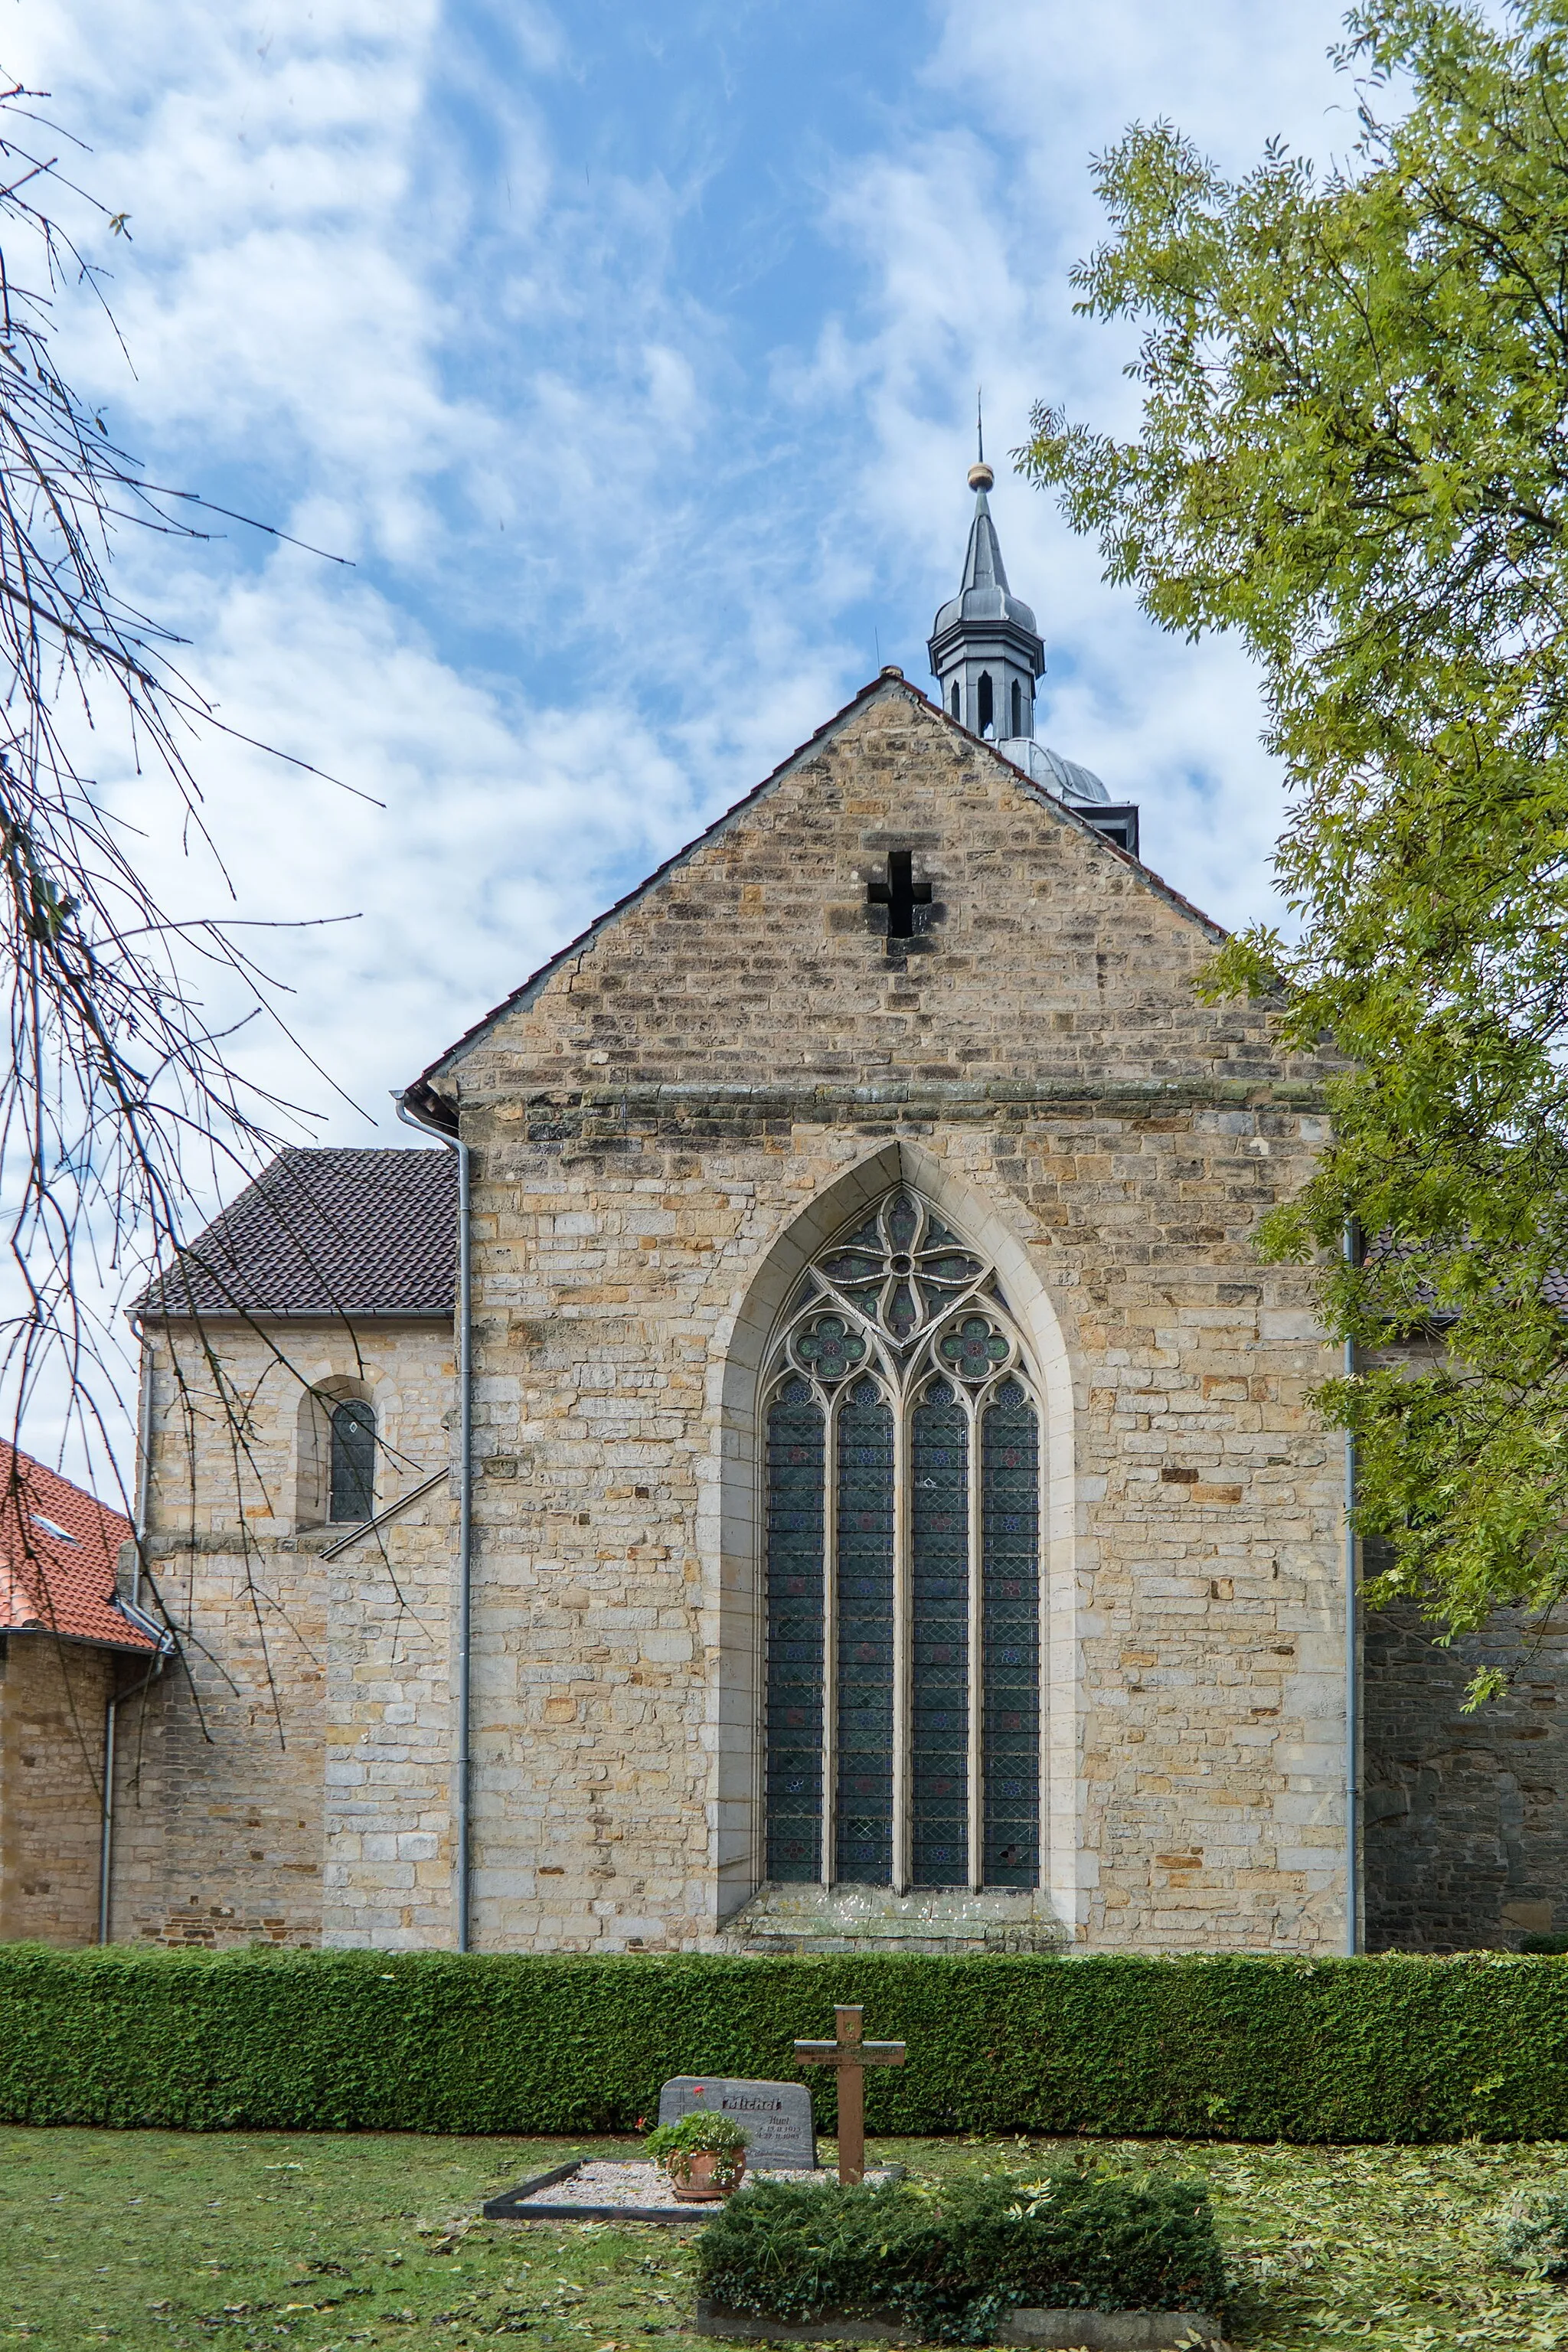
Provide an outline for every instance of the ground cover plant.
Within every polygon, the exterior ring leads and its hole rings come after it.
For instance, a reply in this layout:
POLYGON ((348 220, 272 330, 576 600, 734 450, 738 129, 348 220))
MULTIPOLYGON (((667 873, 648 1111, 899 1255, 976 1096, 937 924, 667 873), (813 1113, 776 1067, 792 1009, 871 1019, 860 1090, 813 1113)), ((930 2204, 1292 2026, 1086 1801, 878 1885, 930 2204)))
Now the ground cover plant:
POLYGON ((1521 2195, 1505 2213, 1498 2242, 1500 2254, 1506 2264, 1531 2275, 1561 2279, 1568 2275, 1568 2191, 1560 2187, 1554 2189, 1535 2189, 1521 2195))
MULTIPOLYGON (((708 2340, 690 2335, 697 2253, 687 2234, 630 2227, 489 2224, 476 2218, 483 2198, 576 2154, 636 2153, 637 2142, 482 2139, 393 2135, 170 2133, 0 2128, 0 2342, 62 2352, 110 2342, 128 2352, 348 2352, 351 2347, 526 2347, 526 2352, 701 2352, 708 2340)), ((1240 2352, 1568 2352, 1568 2294, 1554 2281, 1505 2266, 1499 2246, 1506 2218, 1521 2198, 1568 2193, 1568 2146, 1324 2148, 1172 2143, 1042 2143, 879 2139, 873 2154, 935 2184, 1002 2169, 1044 2169, 1065 2155, 1115 2176, 1178 2170, 1207 2181, 1232 2285, 1226 2340, 1240 2352)))
POLYGON ((725 2307, 791 2321, 832 2312, 868 2317, 891 2310, 931 2340, 985 2344, 1012 2307, 1215 2309, 1225 2299, 1225 2276, 1205 2183, 1165 2167, 1140 2177, 1107 2168, 1058 2162, 1042 2175, 960 2174, 939 2183, 919 2179, 839 2192, 830 2186, 763 2180, 748 2196, 734 2199, 697 2243, 699 2290, 725 2307))

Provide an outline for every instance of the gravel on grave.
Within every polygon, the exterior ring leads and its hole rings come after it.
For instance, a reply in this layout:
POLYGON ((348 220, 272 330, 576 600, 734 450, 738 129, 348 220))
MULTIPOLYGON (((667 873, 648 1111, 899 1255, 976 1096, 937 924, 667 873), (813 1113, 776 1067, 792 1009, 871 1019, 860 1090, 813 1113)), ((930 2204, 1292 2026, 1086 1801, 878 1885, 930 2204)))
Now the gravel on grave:
MULTIPOLYGON (((573 2176, 542 2188, 519 2204, 521 2210, 531 2205, 616 2207, 677 2211, 703 2217, 714 2209, 708 2203, 690 2204, 677 2199, 664 2173, 648 2161, 588 2160, 573 2176)), ((830 2180, 835 2177, 829 2169, 771 2169, 748 2176, 748 2182, 761 2179, 795 2181, 830 2180)), ((875 2185, 888 2177, 885 2172, 867 2170, 867 2184, 875 2185)))

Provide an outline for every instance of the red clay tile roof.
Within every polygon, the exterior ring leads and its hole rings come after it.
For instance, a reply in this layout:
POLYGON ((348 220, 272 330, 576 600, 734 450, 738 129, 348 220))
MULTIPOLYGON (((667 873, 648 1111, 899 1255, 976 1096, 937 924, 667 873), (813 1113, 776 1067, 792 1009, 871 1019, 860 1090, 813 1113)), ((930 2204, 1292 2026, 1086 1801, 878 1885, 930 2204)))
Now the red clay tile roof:
POLYGON ((0 1440, 0 1631, 49 1633, 63 1638, 150 1654, 158 1644, 113 1603, 117 1551, 133 1535, 131 1521, 42 1464, 0 1440))
POLYGON ((458 1202, 455 1155, 447 1150, 302 1148, 284 1150, 182 1254, 174 1267, 143 1295, 135 1311, 150 1318, 234 1313, 295 1316, 451 1317, 455 1307, 458 1202))

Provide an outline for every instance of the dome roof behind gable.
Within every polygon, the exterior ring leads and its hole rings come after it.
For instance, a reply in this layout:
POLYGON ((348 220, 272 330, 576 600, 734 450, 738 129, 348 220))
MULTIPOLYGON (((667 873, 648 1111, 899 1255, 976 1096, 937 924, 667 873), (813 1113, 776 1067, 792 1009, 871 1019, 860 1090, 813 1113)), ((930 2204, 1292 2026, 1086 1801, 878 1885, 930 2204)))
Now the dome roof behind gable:
POLYGON ((1109 806, 1111 798, 1103 781, 1081 764, 1066 758, 1033 738, 1006 738, 996 747, 1002 754, 1048 791, 1070 803, 1109 806))

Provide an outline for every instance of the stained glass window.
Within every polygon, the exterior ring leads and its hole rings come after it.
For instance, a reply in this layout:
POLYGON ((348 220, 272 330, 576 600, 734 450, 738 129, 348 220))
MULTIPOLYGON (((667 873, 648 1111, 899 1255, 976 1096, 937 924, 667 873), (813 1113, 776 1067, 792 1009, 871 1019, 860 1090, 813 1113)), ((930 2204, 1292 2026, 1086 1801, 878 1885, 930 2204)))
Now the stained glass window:
POLYGON ((997 1391, 983 1419, 984 1682, 984 1860, 986 1885, 1032 1885, 1037 1883, 1039 1853, 1039 1759, 1038 1426, 1037 1414, 1019 1381, 1010 1379, 997 1391))
POLYGON ((894 1654, 893 1565, 893 1415, 874 1381, 858 1381, 838 1414, 837 1570, 837 1877, 857 1882, 888 1884, 891 1864, 894 1654))
POLYGON ((805 1380, 797 1378, 787 1382, 768 1414, 766 1455, 768 1551, 766 1768, 768 1876, 777 1882, 812 1882, 821 1877, 822 1755, 824 1675, 824 1413, 805 1380))
POLYGON ((797 1286, 764 1370, 766 1522, 766 1856, 771 1879, 941 1887, 1038 1885, 1041 1633, 1039 1422, 1020 1339, 990 1266, 911 1187, 900 1185, 816 1260, 797 1286))
POLYGON ((947 1381, 931 1383, 911 1414, 911 1567, 912 1636, 911 1807, 913 1882, 921 1885, 966 1885, 969 1878, 968 1818, 969 1630, 968 1432, 965 1412, 947 1381))
POLYGON ((376 1443, 375 1416, 372 1404, 361 1400, 348 1400, 333 1407, 331 1417, 329 1518, 331 1523, 363 1521, 373 1516, 376 1443))

